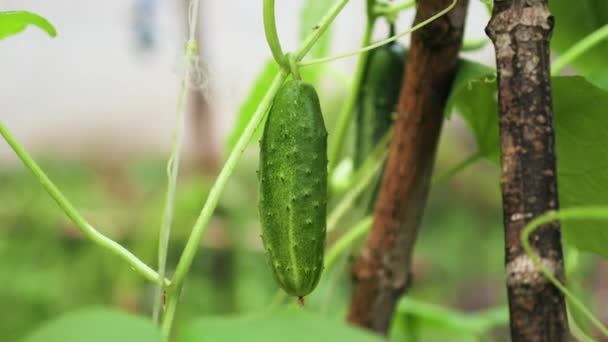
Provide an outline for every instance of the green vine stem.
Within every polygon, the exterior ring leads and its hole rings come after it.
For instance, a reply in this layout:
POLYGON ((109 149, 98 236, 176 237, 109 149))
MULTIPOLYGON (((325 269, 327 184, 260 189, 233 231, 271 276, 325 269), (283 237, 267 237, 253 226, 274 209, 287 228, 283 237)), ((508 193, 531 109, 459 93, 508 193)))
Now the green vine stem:
POLYGON ((388 147, 394 131, 390 129, 377 144, 375 148, 366 159, 360 169, 353 178, 353 187, 344 195, 339 203, 334 207, 327 220, 327 232, 329 233, 336 229, 340 220, 343 216, 353 205, 357 198, 367 187, 372 181, 384 164, 388 153, 388 147))
POLYGON ((285 55, 285 56, 289 63, 289 69, 292 76, 295 80, 301 80, 301 75, 300 75, 298 63, 294 56, 290 53, 289 53, 285 55))
MULTIPOLYGON (((167 174, 167 188, 159 236, 158 249, 158 272, 160 280, 166 276, 166 265, 170 235, 173 218, 174 206, 183 140, 185 119, 185 112, 186 102, 191 74, 195 66, 198 50, 196 39, 196 27, 200 0, 193 0, 188 11, 188 22, 190 27, 188 40, 185 49, 185 57, 187 65, 185 69, 182 81, 178 100, 177 115, 176 123, 174 128, 172 148, 171 153, 166 166, 167 174)), ((159 322, 162 305, 162 294, 163 288, 158 285, 155 292, 153 311, 153 319, 155 323, 159 322)))
POLYGON ((397 34, 391 37, 377 42, 373 44, 367 46, 358 50, 353 51, 333 56, 322 58, 314 59, 302 62, 300 64, 301 67, 307 66, 326 63, 340 59, 345 58, 363 53, 379 47, 390 43, 427 25, 442 16, 448 13, 456 4, 458 0, 453 0, 451 4, 441 11, 437 13, 429 18, 421 22, 407 30, 397 34))
POLYGON ((415 6, 416 2, 415 0, 405 0, 398 2, 380 2, 373 7, 373 11, 374 15, 379 16, 388 16, 396 14, 404 10, 406 10, 415 6))
POLYGON ((337 0, 334 4, 323 17, 320 21, 318 25, 315 26, 313 32, 305 38, 300 49, 299 49, 295 55, 295 59, 300 62, 305 56, 312 48, 317 41, 332 23, 337 16, 349 1, 350 0, 337 0))
POLYGON ((552 64, 552 76, 559 75, 563 70, 563 69, 596 45, 606 39, 608 39, 608 23, 599 29, 593 32, 572 46, 552 64))
MULTIPOLYGON (((230 154, 212 187, 205 203, 195 223, 178 263, 172 282, 172 286, 167 289, 167 302, 161 325, 161 333, 165 338, 169 338, 183 284, 206 229, 208 223, 216 207, 225 186, 258 126, 261 124, 269 109, 276 94, 288 75, 289 71, 282 68, 274 79, 265 95, 230 154)), ((321 20, 314 31, 304 41, 301 48, 295 54, 295 58, 298 62, 305 56, 347 3, 349 0, 336 0, 336 2, 321 20)))
MULTIPOLYGON (((161 283, 157 273, 123 246, 96 230, 92 225, 88 223, 48 177, 35 161, 34 161, 8 130, 0 120, 0 133, 19 158, 32 174, 68 217, 86 237, 99 246, 109 251, 123 260, 134 270, 146 279, 154 283, 161 283)), ((165 278, 163 286, 168 286, 172 283, 165 278)))
POLYGON ((267 42, 272 53, 274 59, 280 67, 285 68, 289 66, 285 58, 281 45, 276 26, 275 7, 275 0, 263 0, 263 15, 264 29, 267 42))
MULTIPOLYGON (((187 92, 186 79, 183 79, 182 86, 178 102, 178 117, 173 136, 173 144, 171 154, 166 166, 167 178, 167 188, 165 196, 164 208, 161 221, 161 225, 158 243, 158 270, 159 278, 164 278, 166 273, 166 263, 168 251, 168 244, 170 236, 173 217, 174 206, 180 160, 180 153, 183 140, 184 110, 184 105, 187 92)), ((153 312, 153 322, 159 323, 160 313, 162 306, 162 295, 163 287, 157 286, 155 293, 153 312)))
MULTIPOLYGON (((330 140, 328 158, 328 170, 331 175, 339 161, 341 152, 346 136, 354 109, 356 105, 364 75, 369 53, 363 52, 359 58, 355 70, 354 78, 352 82, 351 88, 347 98, 338 117, 333 138, 330 140)), ((370 44, 375 20, 368 17, 362 41, 362 46, 366 46, 370 44)))
POLYGON ((478 161, 483 157, 482 153, 478 151, 472 155, 444 173, 438 176, 432 178, 431 183, 432 186, 435 186, 449 179, 465 169, 478 161))
POLYGON ((585 316, 608 338, 608 328, 586 308, 584 304, 573 295, 553 274, 543 263, 531 246, 529 240, 530 235, 539 227, 544 224, 559 220, 561 221, 573 219, 597 219, 604 220, 608 219, 608 207, 583 207, 579 208, 571 208, 558 211, 554 211, 548 212, 527 224, 521 234, 521 243, 524 249, 533 262, 535 266, 553 285, 563 293, 573 306, 585 316))
POLYGON ((339 256, 343 254, 351 248, 354 243, 358 241, 364 236, 365 236, 370 229, 373 222, 373 216, 369 215, 356 224, 356 225, 345 234, 338 239, 328 251, 325 256, 324 271, 325 272, 331 268, 335 263, 339 256))
POLYGON ((195 223, 178 263, 173 279, 173 287, 167 291, 167 309, 164 316, 161 329, 164 336, 168 337, 170 333, 179 296, 181 292, 181 288, 200 244, 201 239, 205 233, 207 225, 216 207, 222 192, 255 131, 262 121, 271 105, 272 100, 287 77, 287 73, 282 69, 274 79, 264 98, 253 115, 229 156, 211 190, 200 214, 195 223))

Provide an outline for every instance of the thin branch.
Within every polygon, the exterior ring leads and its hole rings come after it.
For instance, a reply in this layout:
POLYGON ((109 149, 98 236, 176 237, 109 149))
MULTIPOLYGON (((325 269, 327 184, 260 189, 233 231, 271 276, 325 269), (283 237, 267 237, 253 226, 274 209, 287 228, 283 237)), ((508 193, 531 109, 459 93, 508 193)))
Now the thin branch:
MULTIPOLYGON (((328 161, 328 165, 329 174, 332 175, 335 168, 338 164, 346 136, 351 120, 360 90, 365 71, 365 67, 369 55, 368 51, 360 55, 355 68, 354 77, 347 97, 338 116, 336 126, 332 135, 330 136, 331 140, 329 146, 328 161)), ((371 41, 371 37, 375 21, 371 19, 367 21, 362 41, 362 46, 367 46, 371 41)))
MULTIPOLYGON (((351 323, 381 333, 387 333, 398 299, 405 291, 410 282, 411 257, 417 232, 426 202, 438 142, 444 118, 445 106, 458 63, 458 53, 461 46, 468 0, 460 0, 451 11, 412 34, 404 81, 400 95, 393 137, 374 213, 374 223, 365 246, 353 267, 354 289, 348 318, 351 323)), ((419 0, 414 28, 454 3, 451 0, 419 0)))
POLYGON ((263 15, 264 29, 268 45, 272 53, 273 57, 277 64, 284 68, 288 67, 285 55, 282 49, 276 26, 275 9, 275 0, 263 0, 263 15))
POLYGON ((178 298, 185 279, 188 273, 193 260, 197 252, 202 238, 206 230, 209 221, 218 203, 222 192, 253 135, 258 126, 263 120, 270 106, 275 95, 287 77, 287 73, 281 70, 273 81, 265 96, 256 110, 228 158, 211 189, 201 212, 195 223, 178 263, 173 279, 173 286, 168 291, 167 309, 164 316, 161 329, 165 337, 169 336, 178 302, 178 298))
MULTIPOLYGON (((513 0, 495 1, 492 16, 486 30, 495 46, 498 81, 499 122, 501 141, 503 217, 505 233, 505 257, 507 277, 506 281, 510 312, 512 341, 564 341, 570 339, 564 296, 558 288, 538 274, 531 259, 526 253, 521 243, 520 236, 526 224, 542 214, 559 208, 555 151, 550 68, 550 50, 549 43, 553 27, 553 20, 546 0, 529 1, 513 0)), ((550 265, 554 277, 563 281, 564 273, 560 226, 558 222, 552 222, 544 225, 530 236, 532 246, 544 264, 550 265)))
MULTIPOLYGON (((178 100, 177 116, 173 134, 173 140, 171 153, 167 163, 167 187, 159 237, 158 248, 158 271, 159 279, 164 278, 166 273, 166 264, 170 237, 173 219, 174 205, 178 179, 184 131, 186 102, 191 76, 196 66, 195 61, 198 54, 198 49, 196 39, 196 29, 198 20, 199 0, 192 0, 188 9, 189 38, 186 44, 184 53, 187 65, 184 72, 178 100)), ((163 289, 160 285, 156 287, 153 309, 153 319, 155 323, 159 323, 160 315, 162 308, 162 293, 163 289)))
POLYGON ((338 222, 342 219, 344 214, 351 208, 356 200, 368 187, 384 164, 388 151, 388 147, 394 131, 389 130, 376 145, 353 178, 353 185, 348 192, 346 192, 338 204, 333 209, 327 219, 327 232, 330 233, 338 227, 338 222))
MULTIPOLYGON (((134 255, 127 249, 108 237, 96 230, 92 225, 88 223, 48 177, 40 167, 29 155, 8 130, 0 120, 0 133, 19 158, 37 180, 79 230, 93 242, 97 245, 109 251, 123 260, 128 264, 138 273, 148 280, 154 283, 160 283, 160 279, 157 273, 134 255)), ((165 278, 164 286, 168 286, 172 283, 165 278)))

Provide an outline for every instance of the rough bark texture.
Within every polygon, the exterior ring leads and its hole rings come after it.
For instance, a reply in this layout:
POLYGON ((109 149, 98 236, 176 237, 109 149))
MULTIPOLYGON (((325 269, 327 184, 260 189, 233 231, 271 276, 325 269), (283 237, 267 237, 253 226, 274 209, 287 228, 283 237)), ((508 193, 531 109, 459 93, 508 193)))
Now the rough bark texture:
MULTIPOLYGON (((529 221, 547 211, 558 209, 558 203, 550 74, 549 43, 553 27, 553 18, 548 9, 546 0, 496 0, 492 17, 486 30, 495 45, 498 75, 502 169, 502 188, 506 253, 507 286, 511 321, 511 335, 513 341, 563 341, 569 339, 567 319, 563 295, 538 272, 520 244, 521 231, 529 221)), ((559 222, 540 227, 530 238, 531 243, 541 258, 544 265, 563 281, 564 276, 559 222)))
MULTIPOLYGON (((370 236, 359 258, 353 266, 354 290, 348 320, 352 323, 380 333, 387 333, 397 301, 411 281, 410 270, 412 251, 428 194, 430 177, 434 162, 436 149, 444 117, 444 108, 458 62, 458 53, 461 45, 468 0, 460 0, 452 11, 412 35, 406 73, 399 101, 395 132, 374 214, 375 218, 370 236)), ((452 0, 418 0, 415 22, 420 22, 448 6, 452 0)))

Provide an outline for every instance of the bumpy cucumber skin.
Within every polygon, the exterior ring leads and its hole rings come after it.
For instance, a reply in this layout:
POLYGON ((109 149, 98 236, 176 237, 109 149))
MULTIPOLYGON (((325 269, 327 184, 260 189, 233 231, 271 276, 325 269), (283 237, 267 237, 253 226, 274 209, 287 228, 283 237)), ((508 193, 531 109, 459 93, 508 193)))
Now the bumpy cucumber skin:
MULTIPOLYGON (((392 43, 374 50, 369 55, 357 103, 354 163, 355 170, 361 166, 370 153, 392 125, 394 120, 393 116, 395 112, 401 87, 407 51, 404 46, 398 43, 392 43)), ((373 183, 366 195, 362 196, 359 200, 367 205, 372 210, 380 183, 380 177, 373 183)))
POLYGON ((286 82, 277 93, 268 117, 260 144, 259 189, 259 212, 262 228, 262 238, 276 281, 290 295, 302 297, 312 292, 319 280, 323 269, 323 260, 326 231, 327 183, 327 134, 317 94, 312 86, 302 81, 292 80, 286 82))

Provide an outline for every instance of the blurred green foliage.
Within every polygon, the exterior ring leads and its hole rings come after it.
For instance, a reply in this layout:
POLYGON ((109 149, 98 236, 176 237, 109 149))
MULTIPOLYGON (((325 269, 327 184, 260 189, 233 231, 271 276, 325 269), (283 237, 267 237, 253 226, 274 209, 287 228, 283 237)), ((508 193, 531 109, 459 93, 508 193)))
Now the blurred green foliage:
MULTIPOLYGON (((1 321, 0 334, 3 340, 14 341, 44 321, 79 308, 100 305, 146 315, 150 313, 153 287, 113 256, 88 242, 67 219, 33 179, 19 166, 0 169, 0 281, 3 285, 0 294, 1 321)), ((277 290, 260 247, 257 217, 255 174, 256 162, 246 158, 229 184, 186 284, 180 309, 178 322, 208 314, 257 312, 267 307, 277 290)), ((474 200, 456 200, 465 194, 457 178, 447 188, 433 192, 431 205, 421 233, 416 260, 416 282, 412 292, 415 297, 454 307, 472 305, 462 296, 470 292, 469 288, 493 279, 492 297, 472 308, 502 302, 501 273, 502 269, 501 228, 496 204, 489 210, 474 200), (479 249, 471 254, 472 246, 479 249)), ((41 164, 55 182, 97 228, 120 242, 149 264, 154 266, 165 181, 163 161, 138 162, 126 165, 106 165, 102 163, 74 163, 47 160, 41 164)), ((169 252, 169 265, 175 265, 188 233, 204 201, 210 182, 192 168, 183 173, 178 185, 174 229, 169 252)), ((308 309, 335 317, 344 314, 347 307, 349 280, 346 260, 321 285, 307 303, 308 309)))
MULTIPOLYGON (((153 287, 116 258, 84 239, 33 179, 20 165, 0 169, 0 303, 0 335, 2 341, 16 341, 47 321, 73 311, 94 306, 110 307, 144 316, 150 317, 153 287)), ((504 324, 479 334, 488 318, 496 319, 497 309, 504 306, 502 220, 497 168, 492 162, 481 162, 464 171, 432 191, 419 236, 414 259, 414 281, 409 297, 415 305, 401 304, 393 325, 392 340, 449 341, 500 340, 509 336, 504 324)), ((277 291, 261 248, 257 218, 256 159, 248 155, 241 163, 226 189, 187 281, 178 314, 176 332, 212 322, 227 314, 231 316, 266 312, 277 291)), ((151 266, 155 266, 157 241, 165 186, 164 161, 145 161, 119 165, 100 162, 79 163, 47 160, 41 164, 54 181, 97 228, 123 244, 151 266)), ((186 167, 178 184, 174 230, 171 240, 168 265, 175 266, 188 234, 204 201, 211 182, 195 169, 186 167)), ((350 285, 349 266, 357 250, 353 251, 340 260, 305 303, 307 311, 332 320, 343 320, 348 308, 350 285)), ((456 163, 472 149, 458 130, 448 127, 440 145, 436 173, 442 173, 456 163)), ((595 294, 591 285, 582 283, 593 271, 589 257, 582 254, 569 276, 589 301, 595 294)), ((354 211, 342 223, 344 230, 357 221, 361 213, 354 211)))

